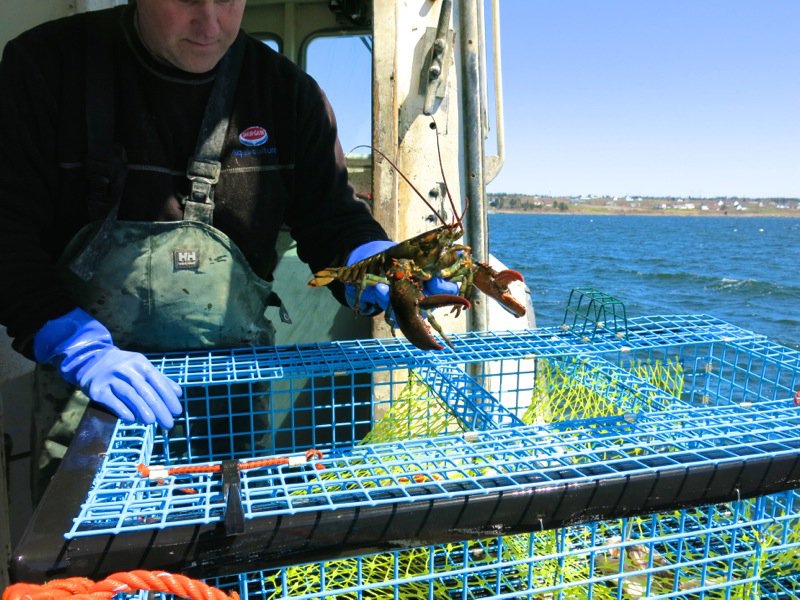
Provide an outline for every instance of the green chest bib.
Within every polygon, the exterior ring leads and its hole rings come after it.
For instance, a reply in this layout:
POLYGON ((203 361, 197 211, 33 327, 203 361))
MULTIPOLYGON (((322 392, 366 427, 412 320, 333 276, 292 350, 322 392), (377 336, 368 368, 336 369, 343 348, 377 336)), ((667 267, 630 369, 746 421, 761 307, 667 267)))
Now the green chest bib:
POLYGON ((76 276, 68 267, 94 237, 99 224, 88 225, 70 242, 61 259, 62 273, 80 305, 110 329, 116 343, 120 346, 145 352, 195 349, 213 347, 236 347, 274 344, 274 328, 265 313, 269 306, 280 306, 271 284, 254 273, 239 249, 226 235, 212 226, 195 221, 159 222, 116 221, 103 245, 103 253, 95 259, 92 277, 86 281, 76 276))

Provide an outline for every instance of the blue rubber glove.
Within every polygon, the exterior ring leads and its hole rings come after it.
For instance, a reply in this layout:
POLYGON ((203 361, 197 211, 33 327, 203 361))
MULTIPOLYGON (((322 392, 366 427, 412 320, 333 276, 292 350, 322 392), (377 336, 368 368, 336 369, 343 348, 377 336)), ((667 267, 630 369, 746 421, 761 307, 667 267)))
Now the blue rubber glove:
POLYGON ((114 346, 109 331, 90 315, 78 307, 62 317, 47 322, 34 337, 34 356, 38 362, 51 364, 57 368, 65 381, 80 388, 90 399, 108 408, 125 422, 156 423, 170 429, 174 424, 174 417, 183 412, 179 397, 183 394, 180 386, 162 374, 142 354, 122 350, 114 346))
MULTIPOLYGON (((354 307, 358 299, 358 313, 368 316, 372 316, 386 310, 389 305, 389 286, 385 283, 377 283, 364 288, 359 299, 354 285, 345 284, 345 297, 349 306, 354 307)), ((394 241, 378 240, 363 244, 352 251, 346 263, 349 266, 396 245, 394 241)))
POLYGON ((459 291, 459 285, 440 277, 433 277, 429 280, 424 282, 423 287, 424 294, 427 296, 442 294, 453 295, 458 295, 459 291))

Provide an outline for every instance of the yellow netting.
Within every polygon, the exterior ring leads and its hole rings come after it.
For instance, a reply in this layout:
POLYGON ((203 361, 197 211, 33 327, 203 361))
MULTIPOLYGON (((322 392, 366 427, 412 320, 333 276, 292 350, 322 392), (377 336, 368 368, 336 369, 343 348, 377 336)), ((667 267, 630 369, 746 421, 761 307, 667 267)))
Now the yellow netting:
POLYGON ((267 600, 317 593, 331 592, 319 597, 332 600, 395 598, 395 589, 399 598, 446 598, 446 589, 440 581, 413 581, 413 578, 431 571, 431 554, 428 547, 407 549, 399 552, 351 558, 290 567, 270 574, 263 580, 268 589, 272 586, 274 593, 266 595, 267 600))
MULTIPOLYGON (((648 411, 667 407, 653 405, 654 396, 641 386, 622 385, 618 374, 614 373, 610 375, 586 359, 573 357, 564 359, 538 359, 535 389, 531 403, 521 418, 528 424, 613 416, 635 411, 648 411)), ((684 381, 682 365, 678 359, 665 361, 653 360, 638 361, 628 366, 630 372, 676 398, 680 398, 684 381)))
POLYGON ((386 415, 376 423, 372 430, 361 440, 360 444, 371 444, 407 440, 434 436, 447 432, 464 432, 464 427, 447 406, 419 377, 416 373, 411 372, 407 384, 392 403, 386 415))

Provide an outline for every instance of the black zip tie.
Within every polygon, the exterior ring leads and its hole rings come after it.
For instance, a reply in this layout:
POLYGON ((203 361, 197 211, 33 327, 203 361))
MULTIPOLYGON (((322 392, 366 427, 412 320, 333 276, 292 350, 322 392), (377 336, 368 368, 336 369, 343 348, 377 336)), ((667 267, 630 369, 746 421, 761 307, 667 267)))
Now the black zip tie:
POLYGON ((224 526, 227 535, 234 535, 243 533, 245 529, 243 508, 241 500, 241 483, 239 465, 237 460, 228 459, 222 461, 222 475, 223 495, 226 505, 224 519, 224 526))

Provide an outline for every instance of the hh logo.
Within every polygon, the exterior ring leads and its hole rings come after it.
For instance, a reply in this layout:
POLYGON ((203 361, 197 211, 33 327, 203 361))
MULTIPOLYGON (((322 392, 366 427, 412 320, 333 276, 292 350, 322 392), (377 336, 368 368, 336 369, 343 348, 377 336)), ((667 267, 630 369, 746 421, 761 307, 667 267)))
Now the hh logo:
POLYGON ((199 251, 195 250, 177 249, 173 251, 174 270, 189 270, 198 269, 200 265, 199 251))

